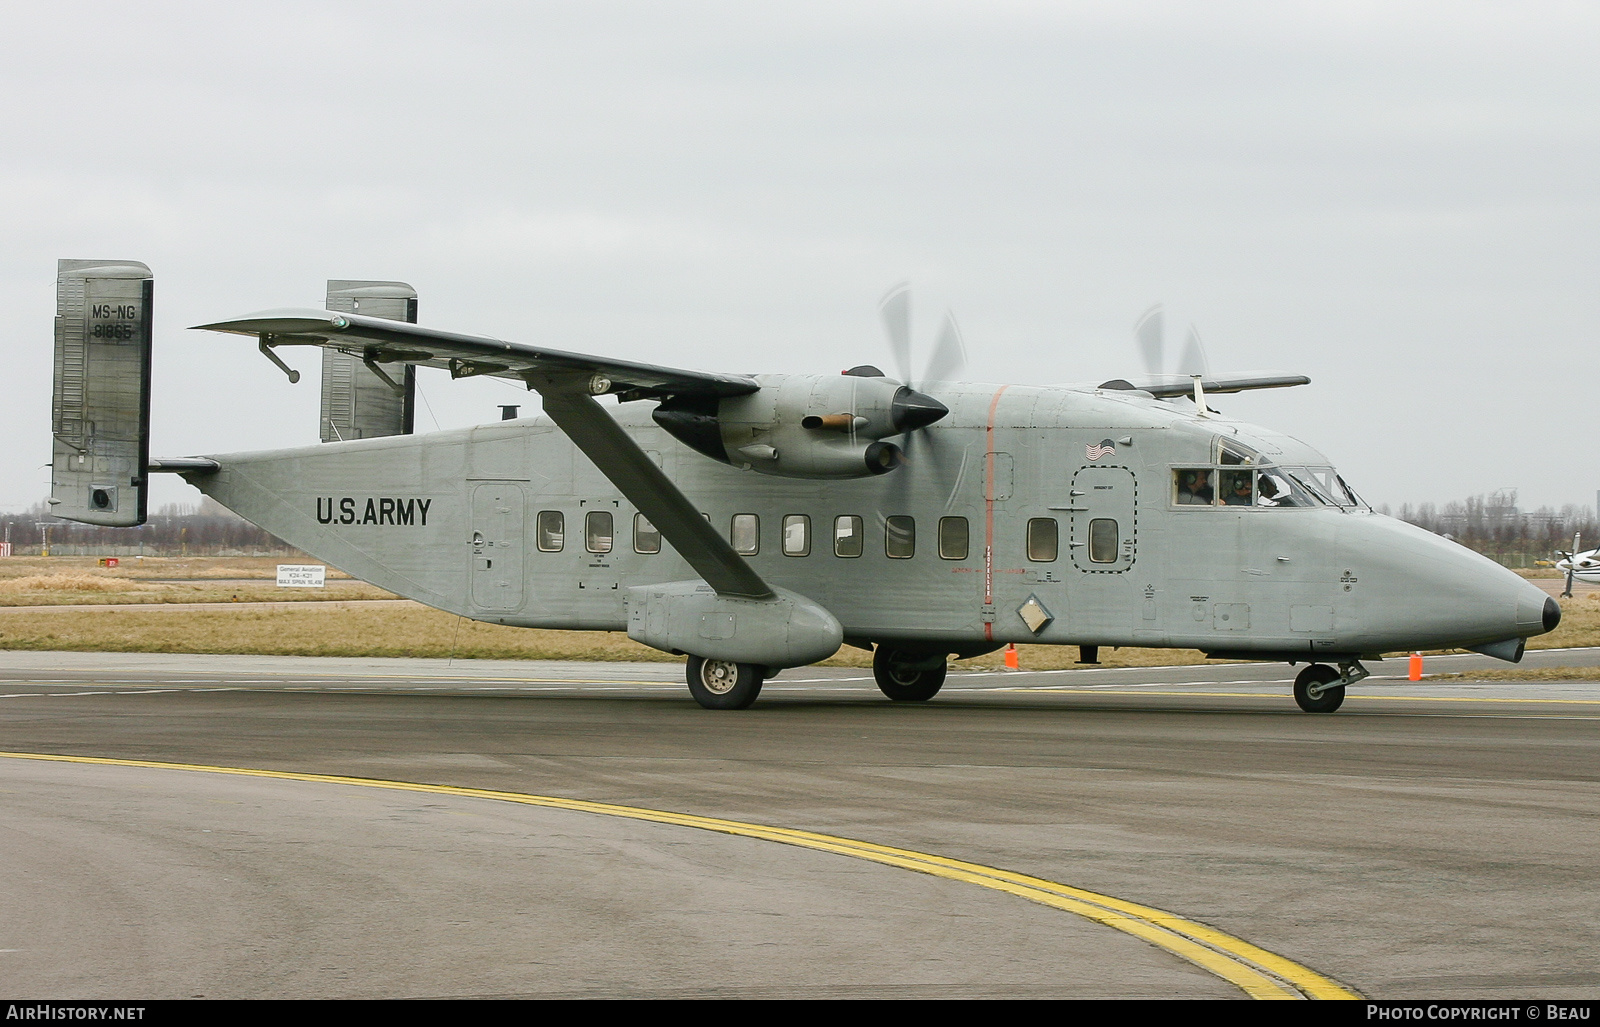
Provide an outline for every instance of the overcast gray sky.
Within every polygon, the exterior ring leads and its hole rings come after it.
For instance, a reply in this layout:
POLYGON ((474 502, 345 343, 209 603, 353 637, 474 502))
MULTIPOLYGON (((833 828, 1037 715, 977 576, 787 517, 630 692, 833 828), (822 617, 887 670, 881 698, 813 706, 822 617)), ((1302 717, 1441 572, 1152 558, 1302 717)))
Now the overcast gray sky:
MULTIPOLYGON (((894 282, 912 281, 922 344, 947 306, 961 319, 975 380, 1065 383, 1140 372, 1132 325, 1151 303, 1165 302, 1173 349, 1190 321, 1199 326, 1214 369, 1276 367, 1311 375, 1312 387, 1219 401, 1225 411, 1297 435, 1325 451, 1373 502, 1441 501, 1516 486, 1525 506, 1592 503, 1599 485, 1587 388, 1600 292, 1600 6, 1592 3, 869 3, 77 3, 9 2, 0 19, 0 341, 6 360, 0 507, 24 507, 48 493, 51 325, 57 257, 142 259, 156 273, 155 455, 174 456, 316 442, 317 355, 288 353, 309 374, 294 387, 244 340, 185 327, 271 306, 319 305, 328 277, 409 280, 427 325, 675 365, 739 371, 832 372, 861 361, 887 363, 875 303, 894 282)), ((485 421, 523 394, 505 382, 454 383, 424 371, 420 429, 485 421)), ((198 497, 174 478, 160 475, 156 503, 198 497)))

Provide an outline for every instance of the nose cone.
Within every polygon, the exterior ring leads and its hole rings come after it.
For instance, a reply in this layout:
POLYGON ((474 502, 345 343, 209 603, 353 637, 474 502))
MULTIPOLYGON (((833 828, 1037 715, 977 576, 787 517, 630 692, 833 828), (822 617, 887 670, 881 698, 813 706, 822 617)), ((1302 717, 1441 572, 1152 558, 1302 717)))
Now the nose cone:
POLYGON ((1361 617, 1372 641, 1369 651, 1399 651, 1432 648, 1466 648, 1527 638, 1553 631, 1562 617, 1558 604, 1542 589, 1473 551, 1405 523, 1377 515, 1343 521, 1339 540, 1350 561, 1364 559, 1374 572, 1369 579, 1377 587, 1367 594, 1361 617))

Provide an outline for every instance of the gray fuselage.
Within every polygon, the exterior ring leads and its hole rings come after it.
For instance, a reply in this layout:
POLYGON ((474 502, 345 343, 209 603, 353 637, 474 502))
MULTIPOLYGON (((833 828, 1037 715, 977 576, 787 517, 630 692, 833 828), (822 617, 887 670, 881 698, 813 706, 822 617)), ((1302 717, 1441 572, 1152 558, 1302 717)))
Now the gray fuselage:
MULTIPOLYGON (((1176 485, 1188 468, 1239 474, 1239 468, 1329 466, 1316 450, 1281 434, 1127 391, 953 384, 923 388, 950 408, 949 417, 905 437, 906 464, 882 476, 821 480, 778 477, 719 463, 682 445, 651 421, 649 401, 618 405, 616 419, 768 582, 816 600, 838 619, 848 640, 972 653, 1008 642, 1185 648, 1310 660, 1497 642, 1547 631, 1546 594, 1496 564, 1456 544, 1357 505, 1268 505, 1259 493, 1237 505, 1199 504, 1176 485), (1251 453, 1246 464, 1228 464, 1224 449, 1251 453)), ((625 631, 629 587, 696 577, 666 542, 654 553, 647 524, 636 535, 635 510, 560 430, 542 416, 449 431, 214 457, 221 469, 188 479, 222 504, 316 557, 393 592, 469 618, 530 627, 625 631)))

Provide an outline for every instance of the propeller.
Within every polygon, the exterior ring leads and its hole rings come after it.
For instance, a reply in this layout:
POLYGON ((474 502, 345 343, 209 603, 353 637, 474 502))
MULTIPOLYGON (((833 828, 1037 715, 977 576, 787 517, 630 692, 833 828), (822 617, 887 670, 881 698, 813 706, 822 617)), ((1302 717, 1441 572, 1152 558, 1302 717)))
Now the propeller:
POLYGON ((1135 336, 1146 373, 1153 376, 1174 373, 1185 375, 1209 375, 1210 369, 1206 352, 1197 328, 1191 324, 1186 335, 1185 344, 1176 367, 1169 370, 1165 358, 1165 331, 1163 306, 1158 303, 1145 312, 1135 324, 1135 336))
MULTIPOLYGON (((902 393, 895 403, 895 421, 906 428, 900 444, 902 468, 889 476, 887 500, 892 512, 906 510, 912 472, 931 466, 933 479, 946 498, 946 508, 952 503, 967 471, 967 453, 963 449, 952 478, 948 477, 952 454, 941 453, 942 445, 932 436, 918 430, 946 415, 948 408, 922 391, 930 383, 955 380, 965 368, 967 357, 958 323, 949 311, 943 316, 922 376, 913 378, 911 344, 911 295, 908 283, 900 283, 888 291, 880 302, 879 311, 899 379, 907 385, 910 392, 902 393)), ((880 523, 886 520, 885 512, 879 510, 880 523)))
POLYGON ((1176 366, 1169 371, 1166 360, 1164 308, 1159 302, 1145 312, 1135 324, 1135 338, 1146 373, 1154 377, 1173 373, 1185 376, 1199 375, 1210 376, 1210 367, 1205 348, 1196 326, 1190 325, 1186 334, 1184 346, 1176 366))

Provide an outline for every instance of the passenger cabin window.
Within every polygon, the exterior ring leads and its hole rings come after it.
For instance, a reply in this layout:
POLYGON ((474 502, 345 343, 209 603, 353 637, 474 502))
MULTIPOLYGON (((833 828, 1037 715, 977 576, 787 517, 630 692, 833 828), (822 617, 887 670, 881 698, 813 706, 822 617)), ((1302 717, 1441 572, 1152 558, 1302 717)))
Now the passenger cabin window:
POLYGON ((864 549, 864 531, 863 520, 860 516, 850 515, 837 516, 834 523, 834 552, 837 557, 850 558, 860 557, 864 549))
POLYGON ((643 554, 658 554, 661 550, 661 534, 642 513, 635 513, 633 535, 635 552, 643 554))
POLYGON ((782 550, 784 555, 795 557, 809 556, 810 550, 810 518, 805 515, 785 515, 782 524, 782 550))
POLYGON ((901 515, 886 518, 885 545, 885 555, 893 559, 911 559, 915 554, 915 523, 913 517, 901 515))
POLYGON ((1117 559, 1119 540, 1119 532, 1117 523, 1114 519, 1104 518, 1090 520, 1089 531, 1089 556, 1092 563, 1114 563, 1117 559))
POLYGON ((613 542, 613 520, 611 512, 599 511, 591 511, 585 517, 585 545, 589 552, 598 554, 611 552, 613 542))
POLYGON ((1058 522, 1052 518, 1032 518, 1027 522, 1027 553, 1029 561, 1038 562, 1054 562, 1058 556, 1058 522))
POLYGON ((945 517, 940 519, 938 533, 938 549, 940 558, 948 560, 965 560, 969 555, 970 534, 968 522, 965 517, 945 517))
POLYGON ((546 552, 561 552, 564 545, 564 514, 559 511, 539 511, 536 520, 536 533, 537 549, 546 552))
POLYGON ((735 514, 732 519, 730 531, 730 540, 735 551, 742 555, 757 555, 759 551, 759 517, 754 514, 735 514))

